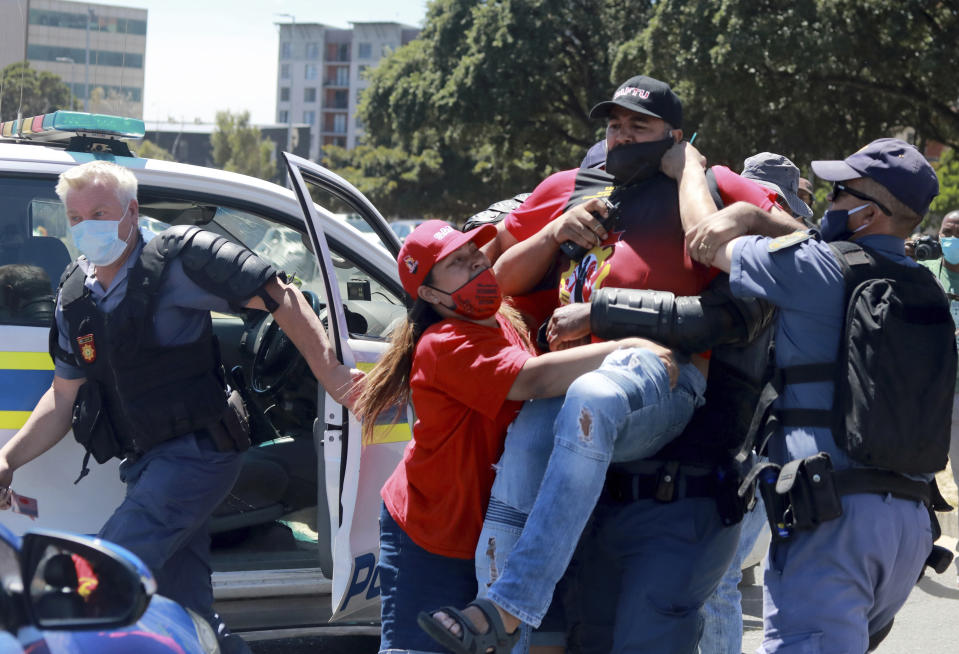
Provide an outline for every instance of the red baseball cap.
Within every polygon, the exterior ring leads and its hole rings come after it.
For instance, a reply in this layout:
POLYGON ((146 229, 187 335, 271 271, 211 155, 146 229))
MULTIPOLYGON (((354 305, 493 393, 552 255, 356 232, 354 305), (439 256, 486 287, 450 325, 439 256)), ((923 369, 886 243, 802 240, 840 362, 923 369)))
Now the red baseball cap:
POLYGON ((464 233, 443 220, 429 220, 416 227, 404 241, 397 258, 399 276, 404 289, 415 301, 418 297, 418 289, 424 282, 430 271, 435 264, 465 244, 472 241, 479 247, 493 239, 496 233, 496 225, 488 224, 464 233))

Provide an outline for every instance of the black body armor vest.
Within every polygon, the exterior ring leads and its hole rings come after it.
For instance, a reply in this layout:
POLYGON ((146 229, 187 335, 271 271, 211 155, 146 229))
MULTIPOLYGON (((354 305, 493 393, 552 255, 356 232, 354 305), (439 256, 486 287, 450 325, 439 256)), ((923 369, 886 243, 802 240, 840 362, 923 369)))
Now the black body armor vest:
POLYGON ((163 346, 155 343, 153 323, 157 291, 167 265, 180 251, 161 251, 158 246, 162 239, 157 238, 145 245, 139 258, 129 271, 126 295, 113 312, 105 313, 96 306, 84 284, 85 276, 75 262, 63 275, 60 292, 62 310, 75 356, 65 356, 57 345, 57 324, 51 330, 51 347, 62 358, 74 361, 84 372, 89 383, 95 384, 101 406, 99 418, 108 420, 117 441, 118 455, 141 454, 159 443, 203 428, 220 419, 226 407, 227 392, 211 320, 207 317, 204 333, 197 341, 185 345, 163 346))

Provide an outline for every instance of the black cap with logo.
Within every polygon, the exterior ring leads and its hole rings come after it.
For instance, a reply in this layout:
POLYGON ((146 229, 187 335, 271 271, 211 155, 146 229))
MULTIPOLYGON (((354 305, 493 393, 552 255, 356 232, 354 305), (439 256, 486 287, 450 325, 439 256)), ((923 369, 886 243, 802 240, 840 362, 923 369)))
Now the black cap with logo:
POLYGON ((649 77, 640 75, 629 79, 618 88, 611 100, 598 103, 592 108, 589 115, 590 119, 607 117, 614 106, 618 106, 628 110, 660 118, 676 129, 682 128, 682 103, 671 89, 668 84, 649 77))

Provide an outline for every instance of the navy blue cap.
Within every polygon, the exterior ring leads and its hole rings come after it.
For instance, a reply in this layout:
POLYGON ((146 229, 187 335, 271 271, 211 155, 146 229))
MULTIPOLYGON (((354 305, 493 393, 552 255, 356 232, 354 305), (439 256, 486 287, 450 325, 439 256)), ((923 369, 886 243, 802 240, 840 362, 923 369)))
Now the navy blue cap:
POLYGON ((605 164, 606 156, 606 141, 604 139, 599 141, 589 148, 580 165, 580 168, 594 168, 599 167, 605 164))
POLYGON ((868 177, 883 186, 898 200, 921 216, 925 215, 932 201, 939 194, 939 183, 935 171, 922 154, 913 146, 899 139, 881 138, 872 142, 842 161, 811 161, 813 172, 819 177, 828 181, 845 181, 862 177, 868 177))
POLYGON ((607 117, 614 106, 618 106, 636 112, 660 118, 676 129, 681 129, 683 113, 681 101, 666 83, 649 77, 640 75, 629 79, 618 88, 611 100, 598 103, 591 110, 589 115, 591 119, 607 117))

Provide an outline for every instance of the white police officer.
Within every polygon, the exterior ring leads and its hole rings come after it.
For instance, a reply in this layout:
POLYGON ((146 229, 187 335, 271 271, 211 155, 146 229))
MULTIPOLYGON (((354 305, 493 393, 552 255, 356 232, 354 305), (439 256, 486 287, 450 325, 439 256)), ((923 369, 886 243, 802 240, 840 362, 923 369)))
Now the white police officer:
POLYGON ((126 497, 98 534, 135 552, 154 572, 160 592, 205 616, 215 626, 224 652, 250 651, 240 638, 231 635, 213 611, 207 518, 230 490, 240 470, 243 434, 227 429, 222 422, 230 409, 212 334, 210 312, 241 308, 268 309, 305 357, 320 383, 340 402, 349 402, 351 383, 361 375, 339 363, 317 316, 299 291, 279 279, 273 267, 233 242, 195 228, 172 228, 158 237, 138 228, 137 180, 129 170, 107 161, 94 161, 63 172, 57 186, 77 246, 83 255, 67 269, 59 291, 51 342, 55 364, 54 380, 20 431, 0 451, 0 489, 6 494, 15 470, 54 446, 71 428, 97 460, 121 457, 120 476, 127 485, 126 497), (86 422, 81 416, 101 416, 86 422))

